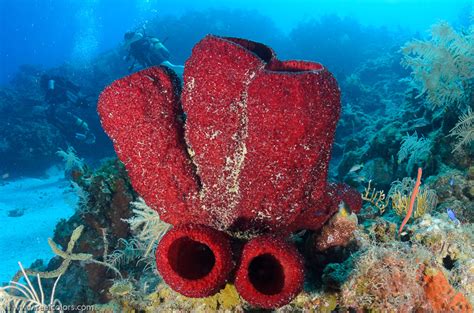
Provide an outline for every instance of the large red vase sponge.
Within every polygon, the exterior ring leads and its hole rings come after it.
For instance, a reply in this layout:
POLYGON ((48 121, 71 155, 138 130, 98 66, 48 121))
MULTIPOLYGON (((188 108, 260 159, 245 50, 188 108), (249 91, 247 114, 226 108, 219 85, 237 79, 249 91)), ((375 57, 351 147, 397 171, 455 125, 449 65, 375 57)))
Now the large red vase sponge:
POLYGON ((195 298, 211 296, 217 292, 225 285, 234 267, 233 256, 230 240, 226 234, 206 226, 194 224, 188 224, 175 227, 164 235, 157 248, 156 255, 157 267, 165 282, 176 291, 186 296, 195 298))
POLYGON ((335 214, 343 201, 354 213, 361 208, 360 195, 346 186, 327 183, 328 168, 335 131, 340 112, 340 90, 334 77, 323 65, 314 62, 278 60, 272 49, 260 43, 238 38, 220 37, 209 35, 197 43, 185 65, 182 88, 177 75, 165 67, 152 67, 113 82, 100 95, 98 109, 103 127, 113 141, 118 157, 124 163, 134 188, 152 209, 159 213, 162 220, 175 226, 157 246, 157 268, 171 288, 189 297, 205 297, 217 292, 231 276, 234 263, 240 259, 233 256, 229 236, 244 237, 259 235, 245 245, 236 278, 236 288, 250 304, 264 308, 275 308, 288 303, 302 288, 304 273, 302 259, 295 248, 285 240, 291 233, 302 229, 317 230, 335 214))
POLYGON ((302 290, 304 279, 304 269, 303 260, 295 247, 281 238, 265 235, 256 238, 250 241, 245 245, 235 279, 235 286, 242 298, 254 306, 268 309, 280 307, 287 304, 302 290))

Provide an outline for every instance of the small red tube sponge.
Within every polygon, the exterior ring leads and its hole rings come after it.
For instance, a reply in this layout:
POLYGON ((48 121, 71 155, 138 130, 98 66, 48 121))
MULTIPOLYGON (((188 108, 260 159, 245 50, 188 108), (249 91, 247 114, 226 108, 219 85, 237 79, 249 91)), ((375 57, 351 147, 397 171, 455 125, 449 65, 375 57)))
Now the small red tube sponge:
POLYGON ((157 247, 156 254, 157 267, 165 282, 176 291, 188 297, 206 297, 215 294, 226 283, 234 266, 231 244, 228 236, 224 233, 203 225, 191 224, 176 226, 164 236, 157 247))
POLYGON ((295 247, 282 239, 268 235, 255 238, 247 243, 244 248, 240 264, 236 274, 235 285, 240 295, 251 305, 267 309, 280 307, 289 303, 302 289, 304 278, 304 267, 302 258, 295 247))

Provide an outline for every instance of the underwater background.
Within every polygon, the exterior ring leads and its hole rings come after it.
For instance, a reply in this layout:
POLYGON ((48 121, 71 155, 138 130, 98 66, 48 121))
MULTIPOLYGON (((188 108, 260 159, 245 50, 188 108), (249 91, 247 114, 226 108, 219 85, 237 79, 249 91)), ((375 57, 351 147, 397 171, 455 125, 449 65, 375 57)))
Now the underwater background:
POLYGON ((335 76, 341 92, 341 111, 333 141, 327 181, 346 184, 360 193, 362 207, 358 213, 345 200, 319 230, 301 230, 287 238, 304 257, 305 279, 303 291, 275 311, 290 312, 372 311, 471 312, 474 301, 474 83, 474 1, 370 0, 282 1, 38 0, 0 0, 0 260, 0 312, 34 311, 51 301, 72 307, 56 307, 55 311, 79 309, 102 312, 143 311, 252 311, 260 307, 242 298, 231 279, 213 296, 189 299, 173 290, 160 277, 155 264, 155 250, 162 236, 172 228, 135 191, 123 163, 118 159, 111 140, 104 131, 96 108, 100 93, 114 81, 149 66, 163 64, 180 75, 193 47, 208 34, 249 39, 271 47, 280 60, 305 60, 319 62, 335 76), (131 33, 158 39, 169 54, 162 62, 141 61, 125 35, 131 33))

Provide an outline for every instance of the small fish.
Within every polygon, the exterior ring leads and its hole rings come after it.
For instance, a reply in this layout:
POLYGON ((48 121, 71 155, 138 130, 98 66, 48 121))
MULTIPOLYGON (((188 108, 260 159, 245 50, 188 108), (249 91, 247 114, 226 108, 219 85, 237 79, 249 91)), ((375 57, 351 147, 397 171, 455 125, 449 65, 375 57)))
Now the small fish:
POLYGON ((2 175, 2 179, 6 179, 9 178, 10 174, 9 176, 9 173, 6 173, 2 175))
POLYGON ((430 124, 430 122, 425 118, 420 118, 413 121, 412 120, 413 125, 410 127, 418 128, 426 126, 430 124))
POLYGON ((367 179, 363 176, 361 175, 359 175, 353 179, 355 182, 361 183, 367 181, 367 179))
POLYGON ((349 173, 352 173, 360 170, 365 166, 362 164, 355 164, 357 165, 353 165, 349 171, 349 173))
POLYGON ((348 217, 350 214, 350 210, 347 204, 343 201, 342 200, 339 204, 338 209, 339 209, 338 214, 339 216, 344 217, 348 217))
POLYGON ((455 181, 453 177, 451 177, 449 181, 449 184, 452 188, 454 185, 455 181))
POLYGON ((451 221, 452 221, 457 225, 461 224, 460 223, 460 222, 457 218, 454 212, 451 208, 448 207, 446 210, 447 214, 451 221))
POLYGON ((306 232, 306 230, 302 230, 294 234, 295 237, 302 237, 306 232))

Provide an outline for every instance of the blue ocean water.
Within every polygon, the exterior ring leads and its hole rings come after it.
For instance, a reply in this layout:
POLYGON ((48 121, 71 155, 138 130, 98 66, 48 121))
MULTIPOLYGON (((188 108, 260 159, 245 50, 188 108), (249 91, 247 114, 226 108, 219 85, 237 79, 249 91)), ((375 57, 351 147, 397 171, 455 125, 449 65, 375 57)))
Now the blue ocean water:
POLYGON ((352 1, 348 0, 324 1, 307 1, 303 0, 289 1, 204 1, 120 0, 87 0, 83 1, 69 0, 22 0, 16 1, 2 0, 0 4, 0 37, 3 41, 0 46, 1 70, 0 82, 7 83, 21 64, 38 64, 46 67, 59 65, 65 62, 73 62, 76 57, 90 57, 112 48, 119 44, 125 32, 155 16, 180 15, 193 10, 206 10, 211 8, 252 10, 269 18, 284 33, 290 32, 299 22, 329 14, 353 18, 363 25, 385 26, 391 28, 401 28, 414 32, 425 32, 429 25, 440 20, 455 22, 463 15, 468 15, 470 1, 414 1, 408 0, 392 1, 372 0, 352 1))
MULTIPOLYGON (((378 181, 378 186, 388 194, 393 182, 415 176, 417 166, 423 166, 431 188, 437 192, 439 200, 432 210, 445 217, 446 206, 455 213, 459 224, 472 225, 474 194, 472 139, 462 146, 464 154, 451 157, 453 139, 446 139, 460 117, 472 108, 472 75, 458 83, 455 72, 449 79, 462 88, 447 95, 451 103, 436 106, 428 91, 422 89, 413 74, 413 67, 403 65, 404 54, 402 47, 413 40, 430 40, 432 26, 447 22, 467 43, 465 57, 472 59, 473 1, 437 0, 277 0, 273 1, 108 0, 0 0, 0 228, 2 232, 0 239, 0 282, 8 283, 19 269, 18 260, 26 267, 46 272, 58 265, 58 257, 48 244, 49 237, 65 248, 74 228, 85 222, 89 243, 77 244, 95 257, 101 255, 104 243, 91 240, 110 236, 110 252, 121 247, 118 238, 132 239, 132 231, 121 223, 132 216, 130 201, 139 199, 122 168, 111 160, 117 158, 112 142, 104 132, 97 114, 97 101, 102 90, 113 81, 149 66, 162 64, 171 68, 181 76, 185 62, 190 56, 194 45, 207 34, 244 38, 263 43, 271 47, 281 59, 299 59, 320 62, 337 78, 342 95, 342 114, 335 137, 329 174, 330 180, 344 182, 362 192, 369 181, 378 181), (170 55, 158 61, 138 59, 124 38, 128 31, 159 39, 170 55), (401 157, 404 142, 418 143, 419 158, 401 157), (113 198, 122 182, 124 198, 113 198), (445 116, 437 111, 439 107, 451 108, 445 116), (118 211, 122 216, 107 213, 108 209, 118 211), (387 125, 393 125, 392 131, 382 129, 387 125), (456 91, 466 94, 455 99, 456 91), (99 232, 105 228, 106 236, 99 232)), ((70 303, 98 304, 114 297, 97 292, 105 286, 92 283, 83 276, 77 278, 93 296, 81 299, 76 290, 70 303)), ((67 292, 57 294, 67 304, 67 292)), ((474 73, 471 60, 465 72, 474 73)), ((98 274, 111 279, 110 271, 98 274)))

